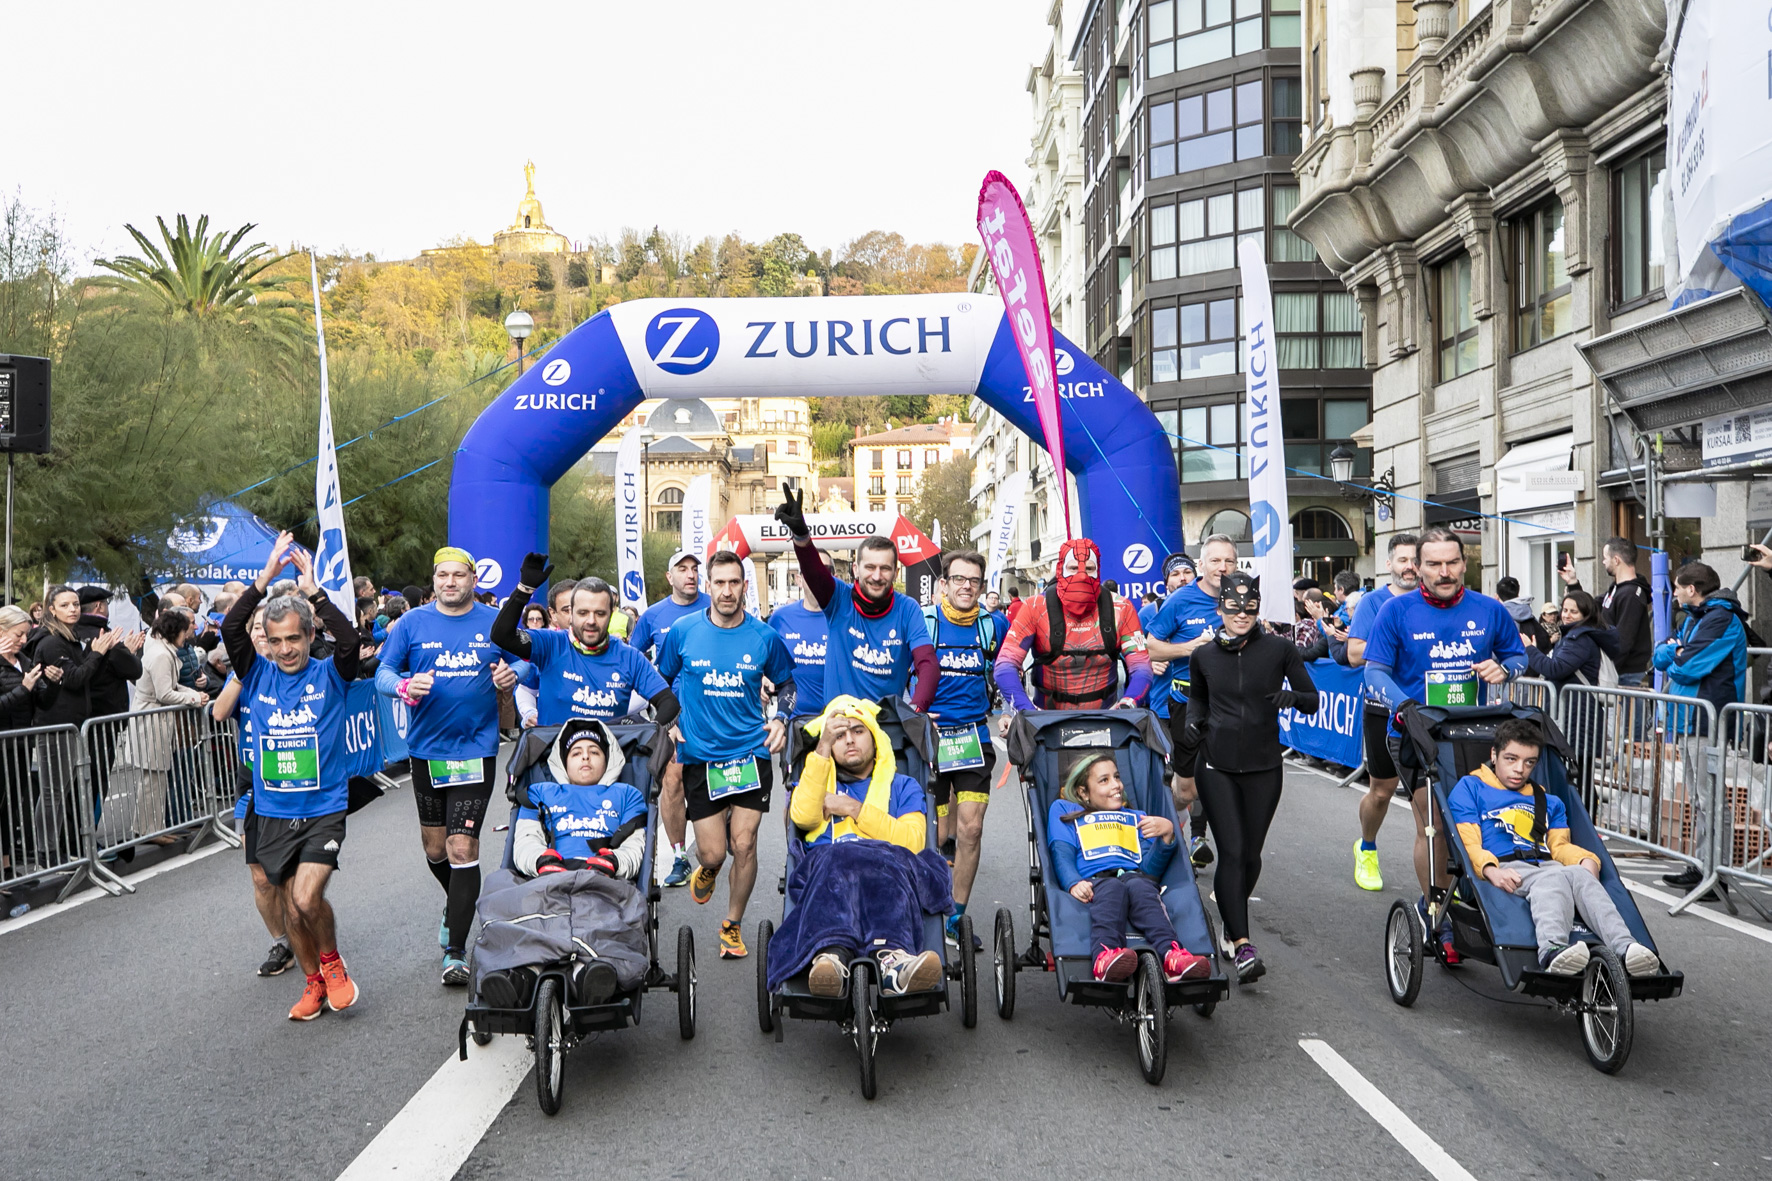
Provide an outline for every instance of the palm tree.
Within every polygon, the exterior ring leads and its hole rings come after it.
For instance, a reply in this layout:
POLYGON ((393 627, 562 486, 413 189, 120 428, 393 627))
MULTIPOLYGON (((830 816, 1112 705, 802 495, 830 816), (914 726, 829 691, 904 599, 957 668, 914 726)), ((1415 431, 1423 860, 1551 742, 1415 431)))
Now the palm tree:
POLYGON ((260 296, 281 292, 287 280, 262 278, 264 272, 287 256, 273 253, 269 246, 261 242, 240 248, 241 241, 255 228, 255 222, 208 236, 208 215, 199 217, 193 230, 185 214, 176 216, 177 232, 170 230, 163 218, 156 217, 165 251, 132 225, 124 226, 142 249, 143 255, 94 260, 97 265, 122 277, 108 282, 117 287, 146 294, 164 304, 168 311, 206 318, 238 318, 252 315, 255 310, 275 310, 296 306, 288 300, 260 302, 260 296))

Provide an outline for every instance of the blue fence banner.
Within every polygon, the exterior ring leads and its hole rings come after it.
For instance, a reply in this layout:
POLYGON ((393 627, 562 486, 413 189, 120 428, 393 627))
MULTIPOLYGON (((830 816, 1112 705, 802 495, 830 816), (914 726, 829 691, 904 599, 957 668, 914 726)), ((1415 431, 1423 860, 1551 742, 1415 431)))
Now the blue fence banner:
POLYGON ((1346 668, 1330 660, 1317 660, 1309 664, 1308 671, 1320 694, 1319 710, 1313 715, 1304 715, 1293 709, 1280 713, 1281 741, 1300 753, 1350 767, 1358 766, 1361 761, 1361 718, 1364 676, 1360 670, 1346 668))
POLYGON ((407 761, 410 752, 406 740, 407 727, 409 720, 409 707, 402 701, 376 693, 378 729, 383 764, 407 761))

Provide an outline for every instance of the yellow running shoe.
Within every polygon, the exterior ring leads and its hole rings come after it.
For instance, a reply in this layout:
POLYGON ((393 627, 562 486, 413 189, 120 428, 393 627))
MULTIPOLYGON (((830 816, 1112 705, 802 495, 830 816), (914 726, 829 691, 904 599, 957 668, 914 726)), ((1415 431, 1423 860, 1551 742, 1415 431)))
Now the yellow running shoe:
POLYGON ((720 948, 719 953, 721 958, 745 958, 748 954, 748 950, 743 940, 741 926, 737 923, 727 921, 722 923, 719 936, 720 948))
POLYGON ((1362 842, 1357 839, 1354 846, 1355 868, 1354 875, 1356 883, 1360 888, 1370 891, 1381 891, 1384 887, 1377 850, 1365 850, 1360 847, 1362 842))
POLYGON ((717 871, 698 865, 689 879, 689 885, 692 899, 698 904, 705 904, 711 899, 717 878, 717 871))

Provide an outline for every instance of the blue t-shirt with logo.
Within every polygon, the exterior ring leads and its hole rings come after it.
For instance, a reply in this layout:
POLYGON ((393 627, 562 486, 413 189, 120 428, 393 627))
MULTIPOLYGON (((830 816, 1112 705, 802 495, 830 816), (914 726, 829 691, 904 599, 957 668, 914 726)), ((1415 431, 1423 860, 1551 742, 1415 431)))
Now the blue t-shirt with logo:
POLYGON ((921 609, 909 596, 894 592, 892 604, 881 618, 871 620, 855 610, 850 583, 835 579, 835 590, 823 610, 830 627, 830 650, 825 681, 826 701, 845 694, 870 702, 902 695, 908 686, 913 666, 910 653, 916 648, 931 644, 921 609))
MULTIPOLYGON (((1195 582, 1180 589, 1166 598, 1146 629, 1147 638, 1177 644, 1190 642, 1220 623, 1215 598, 1195 582)), ((1150 708, 1159 716, 1168 717, 1170 703, 1185 704, 1190 662, 1182 658, 1169 661, 1163 675, 1156 679, 1150 694, 1150 708)))
POLYGON ((641 614, 627 642, 644 656, 652 652, 656 645, 661 651, 664 639, 674 624, 686 616, 707 610, 712 604, 707 592, 699 592, 695 602, 686 605, 677 602, 671 595, 654 604, 641 614))
MULTIPOLYGON (((932 624, 925 618, 926 628, 931 628, 940 673, 929 716, 943 727, 965 724, 983 725, 990 711, 990 674, 996 650, 986 650, 981 626, 984 615, 968 627, 950 622, 937 606, 932 624)), ((987 732, 980 730, 981 747, 988 748, 990 740, 987 732)))
POLYGON ((576 717, 610 721, 628 714, 631 692, 649 699, 669 686, 642 654, 618 638, 610 637, 602 654, 590 655, 578 647, 565 630, 537 629, 526 632, 530 641, 530 662, 538 672, 538 721, 543 726, 562 724, 576 717))
MULTIPOLYGON (((237 751, 241 764, 249 769, 253 761, 256 745, 251 732, 249 703, 243 692, 237 699, 233 715, 237 731, 237 751)), ((237 800, 234 812, 236 821, 244 817, 250 798, 249 792, 237 800)), ((237 683, 238 679, 231 671, 224 684, 224 692, 227 685, 237 683)))
POLYGON ((1427 685, 1430 675, 1439 683, 1463 682, 1474 678, 1473 665, 1491 659, 1523 669, 1526 657, 1517 625, 1498 600, 1467 589, 1453 606, 1436 606, 1420 591, 1394 596, 1380 609, 1365 651, 1367 693, 1393 711, 1406 699, 1429 703, 1427 685), (1372 666, 1390 669, 1389 679, 1403 696, 1398 700, 1372 666))
POLYGON ((643 794, 633 786, 623 783, 580 785, 544 782, 530 784, 527 791, 531 806, 517 808, 517 819, 538 820, 548 835, 553 849, 566 859, 584 859, 595 855, 598 849, 611 847, 610 837, 630 823, 645 817, 647 809, 643 794))
POLYGON ((243 681, 242 700, 250 703, 258 755, 254 762, 253 812, 258 816, 278 818, 313 818, 347 810, 348 780, 353 757, 347 746, 347 722, 353 714, 348 699, 348 683, 339 675, 331 658, 309 660, 300 672, 284 673, 270 658, 256 657, 243 681))
POLYGON ((672 684, 682 706, 677 725, 684 738, 678 749, 679 762, 700 764, 767 755, 761 686, 764 677, 779 686, 795 678, 796 663, 778 634, 755 617, 745 613, 735 628, 718 627, 706 612, 677 621, 663 639, 657 670, 672 684))
POLYGON ((501 660, 516 666, 522 659, 500 648, 489 639, 497 611, 477 601, 463 615, 446 615, 433 602, 404 614, 389 630, 389 637, 382 649, 378 683, 384 671, 394 680, 428 672, 434 677, 430 690, 410 711, 406 741, 412 756, 429 760, 461 760, 496 756, 498 746, 498 701, 491 668, 501 660))
MULTIPOLYGON (((1364 594, 1356 604, 1348 628, 1349 640, 1358 639, 1369 643, 1381 608, 1398 594, 1392 586, 1386 585, 1364 594)), ((1375 691, 1367 688, 1365 695, 1367 700, 1377 703, 1381 700, 1375 691)))
POLYGON ((771 613, 768 624, 783 640, 796 664, 794 682, 796 695, 795 710, 797 714, 821 714, 827 700, 824 689, 824 671, 827 657, 828 623, 823 613, 806 607, 802 601, 797 600, 783 605, 771 613))

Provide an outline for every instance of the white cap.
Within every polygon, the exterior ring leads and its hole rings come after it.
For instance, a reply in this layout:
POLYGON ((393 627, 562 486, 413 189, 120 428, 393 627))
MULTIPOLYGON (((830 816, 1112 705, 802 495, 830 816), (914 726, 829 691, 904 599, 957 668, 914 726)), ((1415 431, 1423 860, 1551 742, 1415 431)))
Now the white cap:
POLYGON ((701 557, 691 551, 682 550, 674 552, 667 563, 666 569, 673 569, 682 561, 686 559, 694 561, 699 565, 703 562, 701 557))

